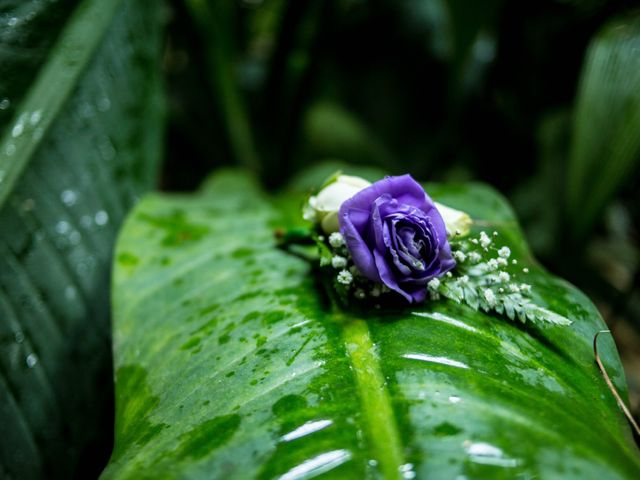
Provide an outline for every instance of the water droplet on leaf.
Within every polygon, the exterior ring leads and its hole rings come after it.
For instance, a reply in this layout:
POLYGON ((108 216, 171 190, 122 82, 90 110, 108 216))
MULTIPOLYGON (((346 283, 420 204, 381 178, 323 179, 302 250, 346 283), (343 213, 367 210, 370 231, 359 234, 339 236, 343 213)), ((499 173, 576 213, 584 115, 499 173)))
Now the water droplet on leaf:
POLYGON ((70 228, 70 226, 68 222, 63 220, 58 222, 55 227, 56 232, 62 235, 63 235, 69 232, 70 228))
POLYGON ((60 197, 63 203, 68 206, 72 206, 76 203, 77 197, 77 193, 72 190, 65 190, 61 193, 60 197))
POLYGON ((36 126, 40 121, 42 117, 42 110, 36 110, 31 114, 30 119, 30 123, 32 126, 36 126))
POLYGON ((28 368, 32 368, 37 364, 38 360, 36 355, 32 353, 33 354, 29 354, 26 358, 26 363, 28 367, 28 368))
POLYGON ((98 226, 103 226, 107 224, 109 220, 109 217, 107 212, 103 210, 101 210, 96 213, 94 218, 95 222, 98 226))
POLYGON ((14 144, 12 143, 10 143, 6 145, 5 150, 6 155, 10 156, 14 154, 16 150, 16 148, 14 144))

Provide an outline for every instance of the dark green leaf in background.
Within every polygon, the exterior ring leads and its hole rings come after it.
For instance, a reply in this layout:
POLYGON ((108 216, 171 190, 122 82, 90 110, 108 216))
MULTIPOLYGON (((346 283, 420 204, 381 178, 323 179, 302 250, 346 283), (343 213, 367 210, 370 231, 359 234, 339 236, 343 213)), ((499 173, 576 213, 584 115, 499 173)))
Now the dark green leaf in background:
POLYGON ((569 163, 567 196, 569 221, 567 227, 570 235, 580 238, 587 234, 613 195, 633 173, 640 158, 640 13, 636 12, 612 21, 604 27, 594 39, 589 47, 581 78, 574 117, 572 144, 569 163))
MULTIPOLYGON (((468 211, 476 221, 475 229, 494 230, 532 272, 522 278, 533 285, 539 303, 574 321, 570 327, 542 327, 495 318, 446 301, 395 311, 378 310, 373 306, 365 312, 339 312, 328 304, 307 263, 275 248, 272 229, 291 223, 304 195, 287 195, 275 200, 262 195, 244 175, 226 172, 213 177, 199 194, 189 195, 153 195, 145 198, 129 217, 117 246, 114 282, 114 346, 116 377, 116 446, 104 479, 175 478, 334 478, 494 478, 637 479, 640 461, 627 425, 595 365, 591 343, 594 333, 605 326, 594 307, 579 291, 540 268, 531 257, 512 212, 501 197, 483 185, 432 185, 427 189, 437 201, 468 211)), ((603 339, 600 352, 620 391, 626 391, 622 368, 612 341, 603 339)))
MULTIPOLYGON (((1 2, 0 60, 3 70, 0 85, 0 106, 10 117, 1 116, 0 159, 0 422, 3 439, 0 449, 0 476, 11 478, 67 478, 73 473, 82 476, 100 467, 101 458, 87 457, 87 465, 77 465, 89 443, 110 441, 110 351, 108 278, 113 240, 124 215, 140 194, 154 185, 161 154, 162 103, 159 64, 161 48, 161 3, 138 0, 84 0, 75 9, 72 1, 1 2)), ((94 443, 93 451, 102 452, 94 443)))
POLYGON ((77 4, 77 0, 44 1, 38 0, 5 0, 0 3, 0 128, 4 127, 10 120, 49 52, 54 45, 57 36, 64 25, 64 20, 77 4))

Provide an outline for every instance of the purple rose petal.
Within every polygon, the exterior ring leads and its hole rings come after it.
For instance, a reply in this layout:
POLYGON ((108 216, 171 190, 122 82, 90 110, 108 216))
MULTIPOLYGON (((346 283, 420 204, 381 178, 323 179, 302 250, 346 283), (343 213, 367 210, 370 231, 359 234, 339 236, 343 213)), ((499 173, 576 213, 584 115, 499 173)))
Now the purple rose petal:
POLYGON ((432 278, 440 276, 452 269, 455 265, 447 239, 444 221, 431 199, 410 175, 387 177, 362 190, 341 205, 339 213, 340 229, 355 265, 363 276, 375 282, 379 282, 402 295, 411 303, 418 303, 426 299, 426 285, 432 278))

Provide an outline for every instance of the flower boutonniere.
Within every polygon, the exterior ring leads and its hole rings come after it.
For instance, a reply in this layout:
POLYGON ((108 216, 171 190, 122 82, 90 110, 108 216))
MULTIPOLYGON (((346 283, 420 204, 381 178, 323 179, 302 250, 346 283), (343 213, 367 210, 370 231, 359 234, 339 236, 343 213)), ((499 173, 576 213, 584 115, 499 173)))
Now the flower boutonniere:
POLYGON ((433 201, 418 182, 409 175, 391 176, 372 183, 358 177, 336 174, 327 181, 317 194, 309 197, 303 211, 304 218, 312 223, 309 237, 318 246, 320 266, 341 302, 347 305, 354 303, 369 303, 379 308, 386 303, 417 304, 444 298, 467 305, 476 310, 498 313, 512 319, 538 321, 566 325, 571 323, 568 319, 538 305, 532 300, 531 287, 525 280, 529 269, 520 266, 508 247, 500 244, 498 232, 481 231, 475 236, 470 235, 472 220, 468 214, 433 201))

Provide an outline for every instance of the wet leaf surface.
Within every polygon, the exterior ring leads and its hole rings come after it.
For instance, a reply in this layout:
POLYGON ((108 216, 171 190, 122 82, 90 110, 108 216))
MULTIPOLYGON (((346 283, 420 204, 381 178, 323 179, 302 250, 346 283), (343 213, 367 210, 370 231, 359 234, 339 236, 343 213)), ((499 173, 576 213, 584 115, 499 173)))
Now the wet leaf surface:
MULTIPOLYGON (((117 400, 116 453, 102 478, 338 478, 637 478, 640 460, 626 423, 594 363, 591 341, 594 333, 605 326, 591 302, 572 286, 542 270, 530 255, 511 209, 499 195, 484 185, 431 185, 426 189, 435 200, 467 212, 475 219, 475 230, 499 231, 499 238, 530 271, 525 278, 533 286, 538 302, 575 322, 568 327, 516 323, 444 301, 393 311, 372 307, 360 312, 338 311, 329 306, 305 262, 274 247, 273 228, 290 223, 304 196, 293 193, 275 199, 265 196, 243 175, 226 171, 212 178, 201 192, 191 195, 152 195, 145 198, 128 219, 118 242, 114 278, 114 344, 117 400)), ((626 391, 623 373, 613 342, 603 339, 601 354, 619 389, 626 391)))
POLYGON ((73 474, 90 477, 100 466, 111 435, 110 339, 108 282, 114 238, 123 218, 135 199, 155 183, 162 123, 158 64, 161 26, 157 6, 151 7, 138 0, 32 1, 1 3, 0 61, 3 69, 0 90, 0 423, 4 439, 0 453, 0 478, 69 478, 73 474))

